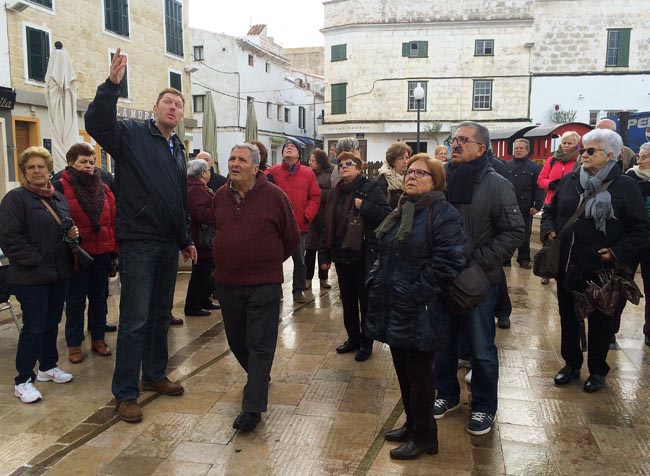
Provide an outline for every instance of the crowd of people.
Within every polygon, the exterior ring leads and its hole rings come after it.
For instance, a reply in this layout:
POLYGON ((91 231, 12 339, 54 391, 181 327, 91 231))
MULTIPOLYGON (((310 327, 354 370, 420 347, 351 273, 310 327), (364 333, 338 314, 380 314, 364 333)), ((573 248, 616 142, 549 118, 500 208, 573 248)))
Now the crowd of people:
MULTIPOLYGON (((173 131, 183 116, 185 102, 181 92, 169 87, 158 94, 151 121, 117 121, 116 105, 127 59, 116 51, 107 80, 99 86, 85 116, 88 133, 115 159, 115 183, 106 183, 91 146, 80 142, 68 150, 66 169, 52 177, 53 159, 43 147, 30 147, 20 154, 21 187, 7 193, 0 205, 0 246, 10 261, 8 281, 24 312, 16 356, 15 396, 27 404, 43 398, 34 382, 70 383, 74 376, 58 367, 57 335, 65 304, 65 336, 70 364, 78 364, 86 358, 82 349, 86 300, 91 352, 104 357, 114 353, 105 342, 109 274, 117 262, 121 284, 119 322, 112 390, 120 419, 134 424, 144 418, 137 399, 143 389, 177 397, 186 389, 167 378, 168 345, 179 253, 193 264, 184 305, 185 316, 207 316, 220 307, 229 348, 247 375, 240 412, 232 426, 242 431, 254 430, 267 409, 270 375, 276 347, 285 259, 293 258, 292 302, 304 305, 317 269, 321 291, 331 289, 329 270, 334 263, 347 339, 335 348, 338 354, 352 353, 359 363, 371 358, 374 340, 389 346, 407 416, 403 426, 384 433, 385 440, 403 443, 389 453, 396 460, 438 453, 437 420, 460 407, 459 361, 466 360, 471 367, 471 410, 466 431, 481 436, 492 430, 498 407, 499 360, 495 343, 496 327, 509 328, 511 307, 504 270, 515 254, 520 268, 531 269, 530 240, 533 216, 542 211, 540 237, 544 244, 561 239, 557 287, 563 366, 553 378, 556 385, 566 385, 580 376, 585 348, 589 375, 582 386, 588 394, 604 387, 609 369, 605 358, 619 326, 627 296, 622 292, 608 309, 591 299, 590 288, 607 276, 630 280, 640 263, 645 294, 650 293, 650 142, 641 147, 637 164, 607 119, 583 137, 572 131, 563 133, 558 150, 541 167, 531 160, 528 140, 514 141, 514 159, 505 163, 491 154, 489 130, 476 122, 461 122, 447 145, 437 147, 432 158, 400 142, 389 145, 377 179, 366 178, 358 140, 343 137, 330 151, 312 150, 305 166, 303 144, 290 138, 282 147, 282 163, 268 166, 268 150, 260 143, 234 144, 228 158, 228 179, 213 172, 213 158, 204 150, 187 163, 183 144, 173 131), (479 268, 486 290, 477 302, 460 310, 450 307, 449 289, 467 270, 479 268), (79 252, 85 250, 92 262, 83 267, 79 252)), ((644 344, 650 345, 650 306, 646 300, 644 344)))

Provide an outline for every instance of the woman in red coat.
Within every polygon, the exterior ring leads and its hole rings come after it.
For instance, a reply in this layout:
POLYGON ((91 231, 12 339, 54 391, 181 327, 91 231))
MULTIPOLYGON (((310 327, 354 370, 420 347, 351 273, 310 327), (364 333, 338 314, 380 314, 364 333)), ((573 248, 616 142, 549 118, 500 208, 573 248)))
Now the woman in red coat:
POLYGON ((68 165, 61 175, 61 179, 53 184, 56 189, 63 193, 70 205, 71 216, 80 231, 82 248, 94 258, 94 263, 88 271, 76 271, 71 279, 66 300, 66 317, 65 334, 69 352, 69 361, 74 364, 82 362, 83 358, 81 347, 83 336, 86 299, 88 299, 88 325, 92 339, 91 350, 101 356, 111 356, 111 351, 104 339, 107 312, 108 282, 111 260, 117 249, 115 234, 115 219, 116 207, 115 198, 109 187, 101 181, 99 170, 95 168, 95 151, 88 143, 78 143, 71 147, 66 155, 68 165))
POLYGON ((580 144, 580 135, 574 131, 567 131, 561 137, 561 144, 554 154, 547 159, 538 177, 538 186, 547 192, 544 202, 545 205, 549 204, 557 188, 562 177, 572 171, 574 167, 579 154, 580 144))

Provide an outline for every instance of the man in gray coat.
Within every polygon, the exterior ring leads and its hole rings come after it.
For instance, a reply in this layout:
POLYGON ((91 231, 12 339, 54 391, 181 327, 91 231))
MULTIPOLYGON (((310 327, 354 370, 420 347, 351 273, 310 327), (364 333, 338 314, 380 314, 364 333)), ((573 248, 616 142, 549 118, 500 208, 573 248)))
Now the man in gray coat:
POLYGON ((471 387, 472 391, 471 414, 467 429, 470 434, 483 435, 490 431, 494 422, 497 408, 498 364, 497 349, 494 342, 495 334, 494 310, 502 263, 509 259, 524 239, 524 224, 512 184, 493 170, 486 154, 490 144, 489 131, 482 125, 472 122, 463 122, 458 127, 450 144, 452 148, 451 162, 446 165, 447 177, 447 198, 458 210, 462 216, 471 251, 471 258, 478 262, 489 280, 490 286, 485 301, 469 312, 458 316, 453 320, 451 345, 447 352, 440 352, 436 358, 437 384, 438 395, 435 403, 434 414, 436 419, 442 418, 447 412, 457 409, 460 403, 460 387, 457 379, 458 345, 453 345, 461 333, 471 348, 472 374, 471 387))

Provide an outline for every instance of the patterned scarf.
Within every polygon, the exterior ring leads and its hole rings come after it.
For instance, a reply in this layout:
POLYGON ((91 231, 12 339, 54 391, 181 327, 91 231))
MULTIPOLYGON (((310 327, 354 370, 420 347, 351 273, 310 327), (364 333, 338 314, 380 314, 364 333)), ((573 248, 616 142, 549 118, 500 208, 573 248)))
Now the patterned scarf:
POLYGON ((398 174, 394 168, 390 167, 386 160, 378 171, 379 175, 384 175, 388 186, 388 190, 398 190, 401 192, 403 189, 404 177, 398 174))
POLYGON ((46 185, 42 187, 37 186, 30 183, 28 183, 23 187, 41 197, 47 198, 51 198, 55 194, 55 190, 49 180, 46 185))
POLYGON ((80 172, 69 166, 65 169, 72 187, 74 194, 78 201, 81 208, 86 214, 91 221, 95 233, 99 232, 101 228, 99 223, 101 214, 103 209, 106 195, 106 188, 100 177, 99 169, 96 168, 93 174, 89 174, 85 172, 80 172))
POLYGON ((585 204, 585 217, 588 218, 592 217, 594 221, 596 229, 602 232, 606 235, 606 223, 608 219, 616 219, 611 202, 611 194, 606 190, 601 192, 597 192, 611 171, 617 164, 616 159, 612 159, 600 170, 595 175, 589 175, 581 166, 580 171, 580 183, 584 190, 585 204))

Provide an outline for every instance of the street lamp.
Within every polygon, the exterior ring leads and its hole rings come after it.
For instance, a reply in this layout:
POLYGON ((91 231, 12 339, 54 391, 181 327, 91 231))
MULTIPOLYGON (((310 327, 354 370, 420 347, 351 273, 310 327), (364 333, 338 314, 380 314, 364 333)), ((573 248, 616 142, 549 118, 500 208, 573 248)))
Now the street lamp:
POLYGON ((413 98, 415 99, 417 108, 417 124, 416 147, 416 153, 420 153, 420 115, 421 103, 424 98, 425 93, 424 89, 418 81, 416 86, 413 90, 413 98))

